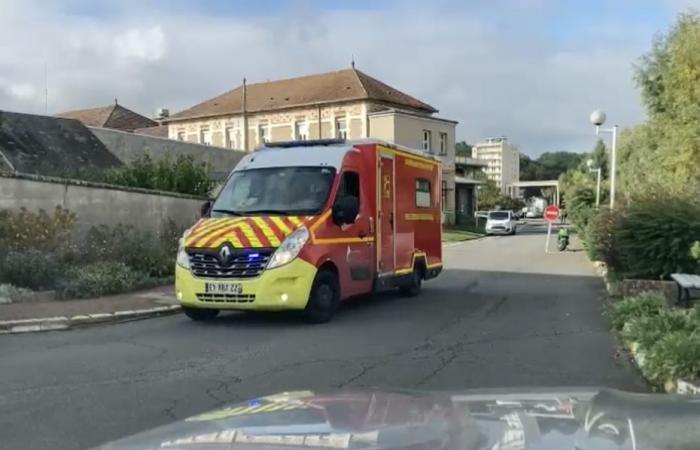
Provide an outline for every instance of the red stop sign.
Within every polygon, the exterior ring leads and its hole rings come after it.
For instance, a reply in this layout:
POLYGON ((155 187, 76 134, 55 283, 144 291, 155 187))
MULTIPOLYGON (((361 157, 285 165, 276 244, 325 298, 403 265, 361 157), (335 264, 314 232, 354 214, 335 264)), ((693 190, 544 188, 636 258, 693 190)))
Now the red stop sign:
POLYGON ((557 221, 559 217, 560 213, 559 207, 552 205, 545 207, 543 214, 544 219, 549 222, 552 223, 557 221))

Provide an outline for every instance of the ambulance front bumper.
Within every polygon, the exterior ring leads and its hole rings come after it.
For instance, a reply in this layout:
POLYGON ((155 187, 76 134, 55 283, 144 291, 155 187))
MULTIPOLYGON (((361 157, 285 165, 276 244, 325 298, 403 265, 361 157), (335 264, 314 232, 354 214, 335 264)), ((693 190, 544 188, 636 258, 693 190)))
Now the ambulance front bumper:
POLYGON ((312 284, 317 270, 315 266, 299 258, 283 266, 273 269, 265 270, 258 276, 254 278, 208 278, 196 277, 187 269, 176 265, 176 295, 182 306, 195 308, 231 310, 300 310, 305 308, 308 300, 312 284), (240 284, 240 292, 235 294, 215 295, 207 295, 206 288, 206 283, 235 283, 240 284))

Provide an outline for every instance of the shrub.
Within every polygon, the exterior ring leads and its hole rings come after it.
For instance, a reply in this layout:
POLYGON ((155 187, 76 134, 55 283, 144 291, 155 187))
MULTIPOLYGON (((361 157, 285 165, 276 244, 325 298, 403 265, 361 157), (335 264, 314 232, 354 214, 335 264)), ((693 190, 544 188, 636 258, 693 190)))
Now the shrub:
POLYGON ((635 342, 639 343, 640 348, 647 350, 652 348, 652 346, 668 334, 679 331, 683 331, 689 333, 698 329, 698 324, 685 310, 669 309, 660 309, 657 315, 645 316, 632 319, 623 327, 622 334, 625 339, 629 342, 635 342))
POLYGON ((25 289, 16 287, 10 284, 0 284, 0 304, 18 303, 27 300, 31 300, 34 293, 30 290, 25 289))
POLYGON ((691 257, 695 260, 697 264, 696 269, 697 273, 700 273, 700 241, 695 241, 691 247, 690 251, 691 257))
POLYGON ((85 234, 83 241, 70 247, 66 252, 66 259, 75 264, 82 263, 93 263, 103 261, 111 261, 120 262, 135 270, 154 277, 161 277, 170 275, 174 273, 174 262, 179 238, 183 231, 171 221, 164 228, 158 236, 150 232, 141 230, 129 225, 117 225, 112 227, 105 225, 93 227, 85 234))
POLYGON ((616 250, 615 241, 616 229, 618 220, 618 215, 606 208, 591 215, 588 221, 582 236, 586 250, 590 259, 596 261, 604 261, 609 269, 617 270, 620 265, 616 250))
POLYGON ((15 286, 27 288, 35 290, 50 289, 54 287, 60 275, 59 266, 55 255, 44 251, 33 249, 19 251, 11 251, 6 254, 0 264, 0 283, 8 283, 15 286))
POLYGON ((173 159, 169 154, 157 161, 153 161, 149 154, 145 153, 123 166, 100 171, 92 169, 80 171, 76 176, 86 180, 137 188, 152 189, 194 195, 207 195, 213 188, 216 183, 209 177, 207 164, 196 162, 192 156, 179 154, 173 159))
POLYGON ((57 206, 52 215, 43 210, 34 213, 23 208, 18 212, 3 211, 0 217, 0 250, 18 250, 37 249, 47 251, 54 251, 61 245, 70 239, 70 234, 75 223, 76 217, 74 213, 57 206))
POLYGON ((663 382, 672 378, 683 378, 697 380, 700 375, 700 336, 699 332, 676 331, 662 337, 651 348, 646 354, 643 369, 647 377, 657 382, 663 382))
POLYGON ((633 319, 645 317, 657 316, 661 310, 665 308, 665 300, 659 294, 645 293, 637 296, 626 298, 615 303, 609 308, 609 315, 613 328, 618 331, 622 330, 625 324, 633 319))
POLYGON ((686 199, 678 197, 668 198, 661 196, 637 200, 631 203, 624 212, 617 228, 616 244, 622 270, 627 277, 648 278, 667 278, 672 272, 694 272, 698 265, 691 255, 689 249, 700 234, 700 202, 696 199, 686 199))
POLYGON ((59 295, 63 298, 85 298, 125 292, 138 288, 145 280, 145 276, 129 267, 125 263, 111 262, 99 262, 80 267, 74 267, 67 272, 66 280, 59 290, 59 295))

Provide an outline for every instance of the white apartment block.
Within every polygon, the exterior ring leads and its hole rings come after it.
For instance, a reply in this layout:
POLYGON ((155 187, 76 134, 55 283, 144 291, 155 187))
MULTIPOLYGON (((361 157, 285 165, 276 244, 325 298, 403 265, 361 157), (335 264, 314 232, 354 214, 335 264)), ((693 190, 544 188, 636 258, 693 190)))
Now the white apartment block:
POLYGON ((486 161, 488 166, 484 169, 488 179, 493 180, 501 190, 502 194, 507 194, 509 185, 519 181, 519 150, 505 137, 500 137, 496 138, 488 138, 472 147, 472 157, 486 161))

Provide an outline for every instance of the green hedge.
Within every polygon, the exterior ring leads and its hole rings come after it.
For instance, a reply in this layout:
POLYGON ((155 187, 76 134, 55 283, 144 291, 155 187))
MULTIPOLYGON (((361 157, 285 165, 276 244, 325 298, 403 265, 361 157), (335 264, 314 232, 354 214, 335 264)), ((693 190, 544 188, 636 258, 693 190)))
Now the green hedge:
POLYGON ((639 200, 634 202, 624 210, 617 229, 616 238, 617 253, 625 275, 631 278, 666 278, 673 272, 693 273, 697 268, 697 261, 691 256, 691 248, 700 235, 700 199, 668 198, 661 197, 639 200))

